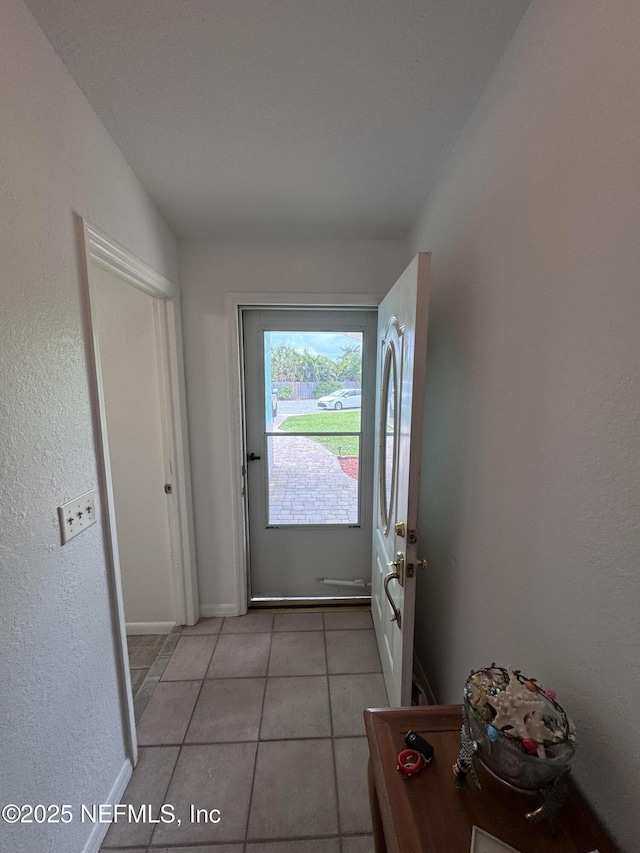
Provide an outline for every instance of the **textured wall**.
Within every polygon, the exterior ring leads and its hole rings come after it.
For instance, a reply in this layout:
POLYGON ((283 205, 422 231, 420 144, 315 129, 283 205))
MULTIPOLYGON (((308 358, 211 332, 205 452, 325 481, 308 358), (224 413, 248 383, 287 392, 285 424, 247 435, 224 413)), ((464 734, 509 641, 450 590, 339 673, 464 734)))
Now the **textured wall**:
POLYGON ((369 293, 382 295, 395 281, 405 266, 406 244, 400 241, 302 241, 294 242, 180 243, 180 277, 182 294, 188 405, 192 458, 197 461, 193 474, 197 558, 199 574, 200 603, 204 613, 220 608, 236 608, 236 584, 231 556, 235 558, 233 504, 230 495, 233 460, 229 402, 229 381, 235 374, 235 365, 229 364, 227 346, 227 318, 225 312, 225 293, 232 292, 268 293, 369 293))
POLYGON ((640 822, 636 801, 640 786, 639 619, 640 493, 640 239, 640 6, 633 0, 602 3, 591 0, 542 0, 531 7, 456 147, 413 235, 413 248, 433 251, 433 296, 431 305, 421 532, 429 560, 429 571, 420 579, 416 646, 439 701, 456 702, 469 669, 496 661, 517 666, 556 690, 578 726, 577 778, 627 851, 637 851, 640 822))
MULTIPOLYGON (((123 765, 124 752, 102 531, 99 523, 66 546, 60 547, 56 506, 97 485, 95 454, 81 313, 81 274, 73 213, 82 214, 169 277, 175 278, 175 246, 173 238, 20 0, 0 0, 0 60, 0 255, 3 261, 0 282, 0 524, 0 708, 1 802, 101 802, 107 797, 123 765)), ((65 827, 0 827, 1 847, 14 853, 82 850, 91 826, 75 822, 65 827)))

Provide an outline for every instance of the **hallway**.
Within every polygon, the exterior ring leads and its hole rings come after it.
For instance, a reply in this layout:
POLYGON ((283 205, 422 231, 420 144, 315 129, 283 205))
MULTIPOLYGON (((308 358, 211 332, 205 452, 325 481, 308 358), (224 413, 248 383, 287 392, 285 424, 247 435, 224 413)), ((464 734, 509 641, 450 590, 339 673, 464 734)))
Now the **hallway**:
POLYGON ((100 850, 127 850, 131 853, 191 851, 197 853, 369 853, 373 850, 366 779, 367 749, 362 712, 364 708, 385 706, 387 701, 370 613, 365 609, 304 612, 253 612, 243 617, 203 619, 197 626, 185 629, 137 726, 140 758, 122 802, 136 806, 150 804, 156 818, 163 803, 175 807, 174 823, 119 822, 112 825, 100 850), (191 819, 190 808, 220 811, 218 822, 191 819))

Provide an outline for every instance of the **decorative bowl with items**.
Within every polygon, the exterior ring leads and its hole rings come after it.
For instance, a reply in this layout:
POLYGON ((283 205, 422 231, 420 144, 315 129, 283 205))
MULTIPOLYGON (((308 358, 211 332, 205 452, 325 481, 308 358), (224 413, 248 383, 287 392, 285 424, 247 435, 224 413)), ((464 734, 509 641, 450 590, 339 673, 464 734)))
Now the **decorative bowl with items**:
POLYGON ((462 729, 462 748, 454 769, 455 776, 461 783, 469 773, 480 787, 474 768, 474 760, 478 760, 489 773, 511 788, 526 793, 538 793, 542 798, 542 806, 526 814, 529 819, 537 820, 555 815, 567 795, 566 782, 575 750, 575 730, 552 690, 544 690, 535 679, 524 677, 519 670, 507 669, 493 665, 470 673, 464 688, 464 721, 462 729))

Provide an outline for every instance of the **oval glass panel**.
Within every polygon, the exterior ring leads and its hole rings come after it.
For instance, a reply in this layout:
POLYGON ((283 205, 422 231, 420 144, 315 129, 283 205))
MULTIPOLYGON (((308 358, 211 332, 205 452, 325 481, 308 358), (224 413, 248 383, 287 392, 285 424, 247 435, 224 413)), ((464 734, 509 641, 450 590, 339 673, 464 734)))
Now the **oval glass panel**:
POLYGON ((386 347, 382 384, 380 420, 380 484, 379 501, 385 536, 390 528, 391 510, 396 478, 396 455, 395 448, 397 429, 397 386, 396 353, 394 344, 392 340, 386 347))

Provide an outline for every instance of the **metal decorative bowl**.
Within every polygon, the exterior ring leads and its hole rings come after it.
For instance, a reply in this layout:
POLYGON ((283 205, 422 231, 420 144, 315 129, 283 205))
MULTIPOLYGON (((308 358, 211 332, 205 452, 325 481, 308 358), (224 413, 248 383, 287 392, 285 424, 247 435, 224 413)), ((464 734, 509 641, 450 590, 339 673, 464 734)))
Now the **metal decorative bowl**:
POLYGON ((558 704, 552 691, 544 691, 534 679, 526 678, 518 672, 493 665, 473 672, 464 685, 464 707, 468 732, 475 745, 475 754, 488 771, 505 783, 522 791, 539 791, 547 789, 569 770, 575 751, 575 732, 563 708, 558 704))

